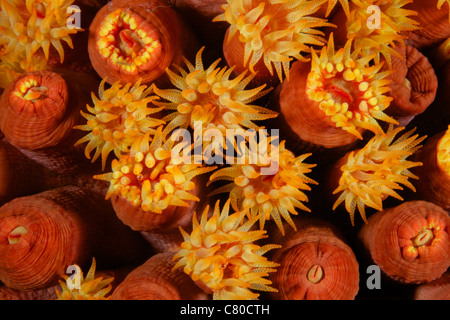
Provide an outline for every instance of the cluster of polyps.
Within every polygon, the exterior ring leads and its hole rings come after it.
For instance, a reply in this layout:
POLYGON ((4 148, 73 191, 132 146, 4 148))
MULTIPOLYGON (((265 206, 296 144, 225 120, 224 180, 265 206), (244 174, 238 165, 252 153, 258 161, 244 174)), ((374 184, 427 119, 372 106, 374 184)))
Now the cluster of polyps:
POLYGON ((139 69, 146 69, 147 65, 152 64, 155 58, 161 54, 161 44, 159 40, 159 34, 156 29, 138 14, 129 9, 127 10, 118 9, 107 15, 101 24, 98 31, 99 37, 96 44, 101 55, 110 62, 113 67, 128 73, 137 73, 139 69))
POLYGON ((351 41, 348 41, 344 47, 335 52, 334 47, 333 35, 331 35, 327 46, 323 47, 319 57, 313 50, 312 57, 311 71, 308 76, 306 93, 310 99, 318 103, 319 107, 331 120, 335 125, 362 139, 358 128, 367 129, 375 133, 383 133, 382 129, 376 120, 381 120, 391 123, 397 124, 396 120, 388 116, 383 112, 389 105, 392 98, 385 95, 390 89, 386 86, 390 81, 386 79, 390 72, 379 72, 383 64, 376 64, 372 66, 365 66, 374 56, 357 59, 351 53, 351 41))

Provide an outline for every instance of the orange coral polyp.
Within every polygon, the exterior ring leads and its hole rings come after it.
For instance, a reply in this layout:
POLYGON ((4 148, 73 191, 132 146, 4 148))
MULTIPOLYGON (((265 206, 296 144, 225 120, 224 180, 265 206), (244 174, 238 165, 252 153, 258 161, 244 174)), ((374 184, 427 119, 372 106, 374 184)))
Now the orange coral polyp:
POLYGON ((53 46, 57 51, 62 63, 64 59, 64 49, 61 41, 66 42, 70 48, 74 48, 70 36, 83 29, 70 28, 66 25, 70 15, 69 7, 75 0, 1 0, 0 5, 0 47, 3 47, 2 56, 8 56, 9 61, 18 61, 21 65, 22 69, 26 70, 32 67, 32 59, 40 50, 44 55, 46 60, 49 58, 50 46, 53 46))
POLYGON ((252 120, 264 120, 278 116, 276 112, 249 103, 265 95, 270 90, 263 90, 265 85, 252 89, 244 90, 248 83, 253 79, 253 75, 247 76, 243 73, 233 79, 229 79, 234 68, 223 68, 217 67, 221 59, 214 61, 205 71, 202 60, 203 47, 197 52, 195 66, 185 59, 184 60, 188 70, 177 67, 180 74, 175 73, 168 69, 166 71, 175 89, 160 89, 154 86, 154 91, 158 95, 169 102, 155 102, 155 104, 173 112, 163 119, 169 123, 165 130, 169 132, 177 127, 186 128, 190 126, 193 130, 195 121, 202 121, 202 129, 217 128, 226 136, 226 129, 236 129, 245 128, 260 129, 252 120))
POLYGON ((354 225, 354 214, 357 208, 360 213, 363 220, 367 223, 365 211, 365 205, 380 211, 383 209, 382 201, 389 196, 393 197, 402 201, 404 199, 394 190, 403 190, 401 184, 415 192, 414 186, 408 180, 408 178, 418 179, 418 177, 408 170, 414 167, 421 166, 422 162, 416 162, 405 160, 421 147, 420 143, 427 137, 425 136, 418 139, 418 135, 412 135, 415 129, 408 131, 394 141, 395 136, 405 128, 399 127, 393 129, 392 124, 387 133, 374 136, 362 149, 348 153, 347 162, 340 168, 342 174, 339 180, 339 186, 334 190, 333 194, 341 193, 339 197, 333 205, 333 211, 343 202, 345 202, 345 207, 350 216, 352 225, 354 225))
POLYGON ((89 132, 86 136, 77 141, 76 145, 86 142, 88 142, 85 151, 86 158, 91 159, 90 154, 92 150, 96 149, 95 153, 92 159, 93 163, 101 154, 102 162, 102 167, 104 170, 108 154, 113 151, 118 158, 122 152, 128 152, 135 139, 140 135, 149 131, 153 133, 155 127, 165 123, 165 122, 159 119, 149 117, 163 109, 160 107, 149 107, 153 100, 159 98, 154 95, 150 95, 152 88, 140 84, 140 80, 136 82, 133 86, 129 83, 123 87, 118 80, 110 88, 105 90, 104 86, 107 79, 102 80, 99 89, 99 98, 92 93, 93 107, 87 106, 88 113, 81 111, 82 116, 87 120, 85 125, 74 126, 78 129, 89 132))
POLYGON ((184 268, 184 272, 213 292, 213 300, 228 300, 257 299, 260 295, 250 290, 277 291, 270 286, 271 281, 264 278, 271 272, 275 272, 278 264, 270 261, 263 255, 268 251, 281 246, 270 244, 262 246, 252 243, 267 237, 265 230, 259 230, 249 231, 253 224, 257 221, 257 216, 244 223, 245 211, 229 214, 230 208, 230 200, 228 200, 221 211, 217 200, 212 216, 208 219, 209 206, 206 206, 199 223, 194 213, 191 235, 187 233, 180 226, 180 231, 184 239, 180 249, 173 257, 174 261, 178 260, 173 269, 184 268))
POLYGON ((111 277, 104 279, 101 277, 96 278, 95 275, 96 267, 96 263, 95 258, 93 258, 91 266, 85 278, 81 271, 80 278, 80 288, 74 287, 69 288, 67 284, 68 276, 64 274, 63 278, 67 281, 59 281, 61 286, 62 292, 56 290, 57 300, 107 300, 110 298, 105 296, 111 291, 112 287, 111 283, 115 279, 111 277))
POLYGON ((152 69, 162 54, 162 48, 159 40, 160 36, 158 30, 139 15, 130 9, 117 9, 106 16, 99 27, 96 36, 96 46, 100 54, 113 69, 129 74, 137 74, 142 71, 152 69))
POLYGON ((188 201, 197 201, 201 200, 190 192, 195 189, 195 183, 191 180, 198 175, 214 170, 216 167, 202 167, 196 164, 175 163, 171 151, 174 145, 172 140, 165 141, 161 126, 157 129, 152 141, 149 132, 136 138, 129 152, 112 161, 112 172, 100 175, 95 175, 94 178, 111 182, 106 197, 107 199, 115 194, 127 199, 134 207, 140 207, 143 211, 160 214, 170 206, 190 207, 188 201))
MULTIPOLYGON (((311 210, 302 203, 309 201, 303 190, 311 190, 307 183, 318 184, 314 180, 307 177, 305 173, 309 173, 315 164, 302 163, 311 154, 305 154, 297 157, 289 150, 285 148, 285 141, 282 141, 279 146, 272 145, 270 152, 259 156, 270 158, 277 154, 278 159, 272 158, 272 161, 278 161, 278 170, 274 173, 269 175, 263 174, 262 168, 268 169, 269 165, 260 163, 252 164, 250 157, 251 150, 247 150, 244 154, 248 155, 243 165, 234 160, 230 168, 219 169, 210 176, 210 182, 221 180, 232 180, 233 182, 215 190, 211 195, 229 191, 234 210, 249 210, 250 217, 259 217, 260 223, 260 229, 264 229, 265 222, 273 218, 281 233, 285 233, 281 218, 287 221, 295 231, 296 227, 290 215, 297 215, 296 208, 309 212, 311 210)), ((264 146, 261 142, 258 146, 258 150, 263 150, 264 146)))
POLYGON ((446 174, 450 176, 450 125, 447 130, 443 136, 440 140, 437 147, 437 162, 439 166, 446 174))
POLYGON ((254 67, 258 61, 262 60, 272 76, 274 67, 281 82, 284 74, 288 80, 290 63, 293 59, 307 61, 301 54, 310 52, 308 45, 322 45, 326 42, 322 37, 323 33, 315 28, 332 26, 325 20, 314 16, 323 2, 298 0, 294 1, 282 0, 250 1, 236 0, 227 0, 228 3, 222 6, 224 13, 216 17, 213 21, 227 21, 231 25, 225 43, 237 34, 240 42, 245 43, 245 48, 243 65, 248 67, 250 71, 254 73, 254 67))
POLYGON ((317 103, 319 107, 330 119, 337 126, 362 139, 361 133, 356 129, 360 128, 367 129, 377 134, 384 132, 376 120, 397 124, 396 120, 388 116, 383 112, 389 105, 393 98, 383 95, 391 89, 387 86, 390 81, 386 78, 390 72, 380 72, 382 64, 376 64, 370 67, 365 65, 374 57, 370 56, 358 59, 351 51, 351 41, 348 41, 344 47, 335 52, 334 47, 333 35, 331 34, 328 44, 323 48, 319 57, 313 50, 312 55, 311 71, 308 75, 306 92, 309 98, 317 103))

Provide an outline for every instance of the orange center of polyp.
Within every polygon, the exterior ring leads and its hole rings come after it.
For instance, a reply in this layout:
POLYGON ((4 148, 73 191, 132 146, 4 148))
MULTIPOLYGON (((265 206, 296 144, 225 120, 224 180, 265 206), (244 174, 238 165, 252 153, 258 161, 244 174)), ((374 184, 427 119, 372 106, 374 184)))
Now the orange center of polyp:
POLYGON ((24 227, 23 226, 19 226, 17 227, 9 233, 8 238, 8 243, 10 244, 14 244, 19 243, 23 235, 27 234, 28 230, 24 227))
POLYGON ((115 68, 123 72, 132 73, 137 73, 138 70, 147 70, 151 68, 161 53, 161 44, 159 40, 159 33, 154 27, 139 15, 130 10, 124 10, 119 9, 107 15, 100 25, 97 34, 97 48, 101 56, 107 60, 115 68))
POLYGON ((377 109, 378 102, 373 89, 370 85, 370 81, 363 76, 361 72, 352 61, 346 61, 346 63, 337 63, 336 65, 328 63, 318 66, 320 71, 316 70, 311 71, 308 75, 307 88, 307 94, 309 98, 319 104, 319 108, 339 126, 343 126, 348 122, 354 120, 367 121, 370 114, 369 109, 377 109))
POLYGON ((324 277, 324 273, 323 269, 320 265, 316 264, 317 265, 313 265, 309 270, 307 274, 307 278, 311 283, 316 284, 320 282, 323 278, 324 277))
POLYGON ((43 86, 39 83, 37 79, 33 78, 25 78, 19 81, 16 86, 16 91, 15 89, 14 94, 18 97, 28 101, 34 102, 38 100, 45 99, 48 95, 49 88, 43 86))
POLYGON ((428 228, 423 228, 416 236, 411 239, 412 243, 415 247, 425 246, 430 244, 434 238, 434 234, 432 230, 428 228))

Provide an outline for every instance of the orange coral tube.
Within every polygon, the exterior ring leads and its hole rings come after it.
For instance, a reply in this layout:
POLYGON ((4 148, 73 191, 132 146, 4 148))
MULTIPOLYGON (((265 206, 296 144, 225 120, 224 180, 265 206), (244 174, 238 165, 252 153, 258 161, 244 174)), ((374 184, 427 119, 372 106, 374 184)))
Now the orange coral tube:
POLYGON ((389 85, 391 89, 389 94, 393 99, 387 111, 387 113, 397 119, 402 126, 406 126, 415 116, 424 112, 427 108, 435 99, 438 85, 438 80, 433 67, 425 56, 415 48, 411 46, 397 46, 396 51, 400 53, 401 57, 392 56, 392 69, 396 71, 391 73, 390 78, 392 81, 389 85))
POLYGON ((423 166, 415 168, 414 172, 420 179, 415 183, 417 191, 417 198, 431 202, 447 210, 450 209, 450 172, 446 163, 448 161, 444 155, 447 154, 449 133, 441 132, 431 137, 425 144, 422 150, 418 151, 414 156, 415 160, 423 163, 423 166))
POLYGON ((273 286, 278 289, 279 293, 270 293, 271 298, 276 299, 299 300, 353 300, 359 291, 359 265, 352 250, 333 226, 322 220, 302 219, 295 218, 297 226, 297 231, 289 230, 285 237, 272 240, 281 244, 282 248, 273 253, 273 261, 280 264, 276 273, 271 274, 270 278, 273 282, 273 286))
POLYGON ((113 0, 99 10, 89 29, 90 34, 88 45, 88 50, 92 65, 101 78, 107 78, 108 84, 120 81, 124 84, 128 82, 134 82, 141 77, 143 84, 152 83, 164 75, 165 69, 173 64, 181 64, 183 56, 190 59, 198 49, 197 41, 187 26, 173 9, 163 1, 157 0, 146 1, 138 0, 113 0))
POLYGON ((446 272, 443 276, 427 284, 422 284, 417 287, 415 291, 414 298, 416 300, 450 300, 450 272, 446 272))
POLYGON ((421 201, 409 201, 395 207, 378 212, 370 217, 367 224, 362 227, 359 233, 359 237, 368 253, 381 270, 391 278, 402 283, 421 283, 433 281, 443 275, 450 265, 450 254, 449 229, 450 219, 448 213, 441 208, 429 202, 421 201))
POLYGON ((68 82, 59 75, 49 71, 37 71, 21 75, 5 89, 0 102, 0 125, 6 140, 16 147, 30 158, 50 169, 63 173, 74 172, 81 168, 85 168, 90 163, 84 159, 83 151, 72 146, 79 137, 77 133, 73 133, 73 126, 79 123, 81 117, 79 113, 85 102, 83 94, 75 83, 68 82))
POLYGON ((189 276, 184 273, 182 269, 174 271, 171 270, 175 263, 172 260, 174 253, 159 253, 153 256, 142 265, 131 272, 119 286, 114 291, 111 297, 112 300, 207 300, 208 296, 198 287, 195 284, 189 276))
POLYGON ((116 219, 109 203, 104 200, 102 196, 73 186, 67 186, 12 200, 0 208, 0 280, 9 287, 20 290, 34 290, 44 288, 56 284, 59 276, 65 274, 67 267, 75 263, 81 266, 90 264, 92 257, 96 257, 99 267, 104 268, 112 268, 138 261, 147 257, 150 252, 148 245, 140 235, 133 232, 116 219))

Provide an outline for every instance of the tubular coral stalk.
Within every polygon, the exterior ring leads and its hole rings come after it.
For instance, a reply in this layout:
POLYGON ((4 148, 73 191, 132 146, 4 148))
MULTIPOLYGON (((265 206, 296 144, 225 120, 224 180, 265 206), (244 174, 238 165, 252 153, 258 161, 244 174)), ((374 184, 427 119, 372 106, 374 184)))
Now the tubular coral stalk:
POLYGON ((260 295, 251 290, 276 291, 270 287, 271 282, 264 278, 271 272, 276 271, 277 264, 267 260, 263 255, 269 250, 280 247, 277 245, 269 244, 261 247, 253 242, 267 237, 264 230, 249 231, 258 218, 253 216, 245 224, 243 220, 247 212, 241 211, 230 214, 230 200, 228 200, 221 211, 218 200, 215 205, 212 217, 208 218, 209 205, 204 209, 200 223, 195 214, 192 223, 192 231, 190 235, 180 227, 184 240, 179 251, 173 257, 174 261, 178 260, 173 268, 174 272, 182 266, 185 273, 189 275, 195 282, 207 292, 212 292, 214 300, 232 300, 257 299, 260 295))
POLYGON ((311 212, 303 203, 309 200, 303 191, 312 189, 307 185, 318 183, 306 176, 315 165, 302 162, 311 154, 301 155, 297 157, 289 150, 285 148, 285 141, 280 142, 280 146, 273 144, 273 140, 269 142, 270 148, 262 142, 258 143, 259 156, 255 149, 250 150, 246 146, 244 161, 234 158, 230 167, 220 169, 210 175, 210 182, 221 180, 229 180, 233 182, 213 191, 211 195, 228 191, 232 206, 235 211, 249 210, 251 218, 259 217, 261 230, 264 229, 265 221, 273 218, 281 233, 284 234, 282 218, 288 222, 291 227, 296 228, 290 215, 298 215, 296 208, 311 212), (270 169, 276 160, 278 166, 277 170, 270 169), (257 162, 250 161, 253 157, 257 162))
POLYGON ((359 233, 359 237, 373 260, 381 269, 388 276, 402 283, 421 283, 433 281, 443 275, 450 265, 450 254, 448 228, 450 221, 448 214, 441 208, 429 202, 421 201, 408 201, 396 207, 381 211, 369 217, 369 223, 363 226, 359 233))
POLYGON ((244 89, 254 77, 251 75, 246 77, 245 72, 234 78, 230 79, 233 68, 228 69, 217 67, 220 59, 216 60, 205 70, 202 60, 203 47, 197 53, 194 66, 186 58, 184 61, 188 69, 187 71, 178 66, 179 75, 167 69, 167 74, 175 88, 162 90, 155 86, 154 91, 158 95, 169 102, 154 102, 159 106, 164 107, 168 110, 175 110, 164 119, 169 123, 163 132, 169 132, 178 127, 195 129, 196 122, 200 122, 202 131, 208 129, 217 129, 226 137, 226 129, 237 129, 250 128, 256 130, 260 129, 252 120, 264 120, 276 117, 277 113, 250 103, 265 95, 269 90, 263 90, 265 84, 253 89, 244 89))
POLYGON ((420 178, 415 185, 417 189, 417 198, 431 202, 445 209, 450 209, 450 160, 449 156, 450 150, 450 126, 448 130, 434 135, 426 142, 423 149, 417 152, 414 156, 414 161, 419 161, 423 163, 423 166, 415 168, 414 173, 420 178))
POLYGON ((106 78, 111 85, 119 80, 122 84, 135 81, 140 78, 144 84, 152 83, 162 77, 166 68, 173 64, 180 64, 183 55, 189 57, 193 54, 192 50, 197 50, 197 41, 176 11, 163 1, 156 0, 146 1, 136 0, 126 1, 118 0, 109 3, 99 10, 90 27, 90 37, 88 45, 89 54, 93 67, 102 78, 106 78))
POLYGON ((389 196, 402 200, 404 199, 394 190, 403 190, 402 184, 415 192, 414 186, 409 182, 408 178, 418 179, 418 177, 408 170, 423 164, 419 162, 405 160, 421 147, 420 143, 427 137, 418 138, 417 134, 412 136, 414 129, 405 133, 394 141, 396 135, 405 128, 399 127, 395 129, 391 126, 386 134, 374 136, 363 148, 349 152, 334 165, 329 176, 331 189, 337 185, 332 194, 340 194, 333 206, 334 211, 341 203, 345 202, 345 208, 350 215, 352 225, 354 225, 354 214, 357 208, 363 220, 367 223, 365 211, 366 206, 382 210, 382 201, 389 196), (339 182, 333 180, 339 177, 339 182))
POLYGON ((248 67, 251 72, 255 73, 255 68, 259 63, 258 70, 263 70, 263 76, 268 72, 274 77, 274 67, 280 82, 285 77, 289 80, 289 63, 294 59, 306 61, 302 53, 310 53, 309 45, 323 45, 326 41, 322 38, 323 33, 318 28, 332 25, 324 19, 314 16, 324 1, 289 1, 285 0, 279 1, 272 0, 260 1, 227 0, 228 4, 223 5, 224 13, 216 17, 213 21, 227 21, 230 25, 224 41, 223 51, 229 66, 236 65, 236 71, 240 73, 248 67))
POLYGON ((109 203, 103 200, 101 196, 74 186, 67 186, 28 196, 15 199, 0 207, 0 280, 9 287, 20 290, 34 290, 44 288, 56 284, 59 277, 66 273, 67 266, 74 264, 85 266, 94 255, 102 268, 116 267, 137 261, 150 252, 148 245, 140 235, 135 233, 125 226, 117 219, 109 203))
POLYGON ((114 291, 110 300, 207 300, 208 296, 199 288, 198 288, 190 278, 180 270, 176 271, 171 270, 174 264, 172 260, 174 253, 158 253, 153 256, 142 265, 132 271, 114 291))
POLYGON ((281 244, 282 248, 273 252, 272 259, 280 265, 275 273, 271 274, 270 278, 273 282, 273 286, 278 289, 278 293, 270 293, 271 299, 295 300, 354 300, 359 290, 359 265, 351 248, 344 240, 335 227, 321 220, 308 219, 295 217, 297 231, 289 230, 284 238, 276 235, 271 240, 281 244))
POLYGON ((76 145, 86 142, 85 156, 91 160, 91 151, 96 150, 92 159, 93 163, 101 154, 102 168, 104 170, 109 152, 114 152, 116 157, 120 157, 121 154, 129 152, 131 146, 137 137, 147 132, 154 133, 155 127, 165 123, 163 121, 150 116, 159 112, 164 108, 153 108, 147 105, 159 97, 150 94, 153 88, 141 84, 140 80, 133 84, 129 83, 123 86, 119 82, 115 82, 111 87, 105 90, 105 86, 106 79, 103 79, 99 87, 99 95, 98 99, 92 92, 92 99, 94 106, 87 106, 88 113, 81 111, 81 115, 87 120, 87 124, 76 126, 73 128, 90 132, 85 136, 76 142, 76 145))
POLYGON ((0 117, 0 125, 7 141, 16 147, 27 156, 51 170, 57 171, 62 173, 73 172, 81 168, 86 168, 82 153, 72 146, 78 137, 71 128, 81 120, 79 113, 84 101, 84 95, 74 83, 67 81, 58 74, 48 71, 37 71, 24 74, 19 77, 6 88, 1 98, 0 117))
POLYGON ((412 46, 400 46, 394 50, 400 53, 401 57, 392 56, 392 68, 396 72, 392 72, 389 77, 392 81, 389 85, 391 89, 389 94, 393 99, 387 111, 388 114, 398 119, 402 126, 406 126, 415 116, 424 112, 427 108, 435 99, 438 85, 438 80, 433 67, 425 56, 412 46))

